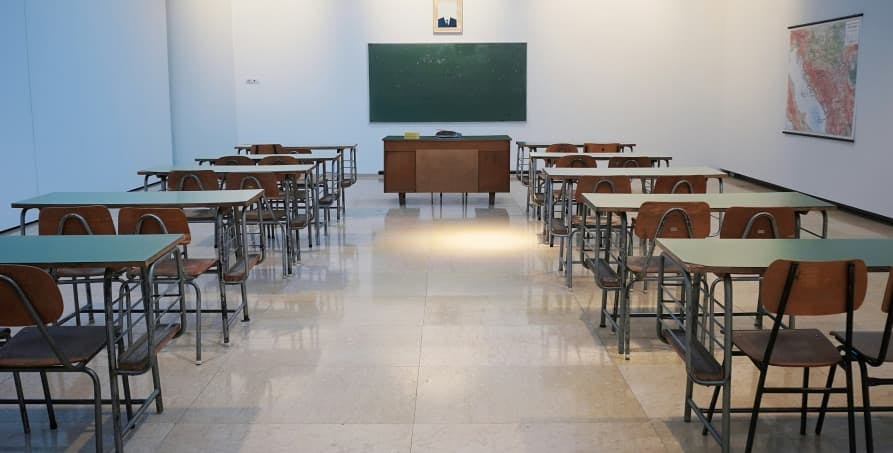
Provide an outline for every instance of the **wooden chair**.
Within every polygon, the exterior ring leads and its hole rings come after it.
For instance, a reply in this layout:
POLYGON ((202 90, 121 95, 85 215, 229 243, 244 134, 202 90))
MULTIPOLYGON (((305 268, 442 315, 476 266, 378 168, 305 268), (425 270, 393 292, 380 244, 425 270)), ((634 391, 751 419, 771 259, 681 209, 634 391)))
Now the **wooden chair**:
POLYGON ((92 381, 95 448, 97 452, 103 451, 102 406, 101 384, 98 374, 86 365, 108 345, 105 326, 63 326, 58 324, 64 308, 61 294, 52 276, 45 271, 36 267, 15 265, 0 265, 0 326, 21 327, 0 349, 0 371, 12 372, 25 434, 31 431, 20 376, 21 372, 37 372, 41 374, 45 400, 52 430, 57 427, 46 376, 46 372, 76 372, 86 374, 92 381))
MULTIPOLYGON (((187 246, 191 241, 190 228, 184 211, 177 208, 144 208, 124 207, 118 212, 118 227, 121 234, 182 234, 180 269, 177 260, 169 258, 156 264, 154 275, 157 282, 169 282, 179 280, 181 273, 185 284, 190 286, 194 291, 196 299, 196 365, 202 364, 201 345, 202 293, 196 282, 199 276, 206 274, 214 274, 218 276, 218 281, 222 283, 222 272, 217 258, 192 258, 188 256, 187 246)), ((224 337, 228 338, 227 308, 225 299, 221 298, 221 310, 224 315, 224 337)), ((138 278, 140 274, 131 274, 132 279, 138 278)), ((185 326, 185 322, 180 323, 185 326)))
MULTIPOLYGON (((853 312, 862 305, 867 289, 867 272, 865 263, 860 260, 844 261, 802 262, 786 260, 776 260, 765 271, 760 297, 767 311, 776 314, 772 330, 736 330, 732 332, 732 343, 758 367, 759 373, 745 451, 751 453, 762 399, 764 393, 793 393, 802 395, 800 434, 805 434, 808 394, 823 393, 823 408, 830 393, 847 393, 847 402, 850 452, 855 451, 855 429, 851 362, 844 358, 851 354, 853 342, 853 312), (782 329, 782 320, 785 314, 803 316, 846 315, 846 324, 841 351, 817 329, 782 329), (766 387, 766 374, 770 366, 803 369, 803 387, 766 387), (826 385, 821 388, 809 388, 809 369, 819 367, 830 367, 826 385), (837 366, 842 366, 846 374, 846 389, 831 388, 837 366)), ((816 430, 820 434, 821 423, 816 430)))
POLYGON ((255 161, 251 158, 247 156, 243 155, 232 155, 230 156, 224 156, 214 160, 212 165, 216 166, 243 165, 254 165, 255 161))
MULTIPOLYGON (((587 216, 587 208, 582 195, 588 193, 631 193, 629 178, 620 176, 605 176, 601 177, 585 176, 577 181, 570 207, 562 211, 562 217, 553 221, 552 230, 552 235, 560 238, 559 271, 572 272, 574 235, 580 234, 580 240, 584 241, 584 236, 590 236, 589 231, 598 228, 605 228, 607 216, 597 219, 593 216, 587 216)), ((619 226, 618 218, 612 217, 612 226, 619 226)), ((583 262, 582 251, 579 262, 583 262)))
MULTIPOLYGON (((859 364, 860 370, 866 442, 866 451, 872 453, 874 447, 871 416, 870 387, 888 385, 893 385, 893 378, 870 377, 868 367, 879 367, 893 360, 893 352, 890 348, 891 331, 893 333, 893 313, 890 308, 893 303, 893 270, 888 275, 886 288, 881 308, 882 313, 886 314, 884 326, 882 331, 856 331, 851 334, 851 359, 859 364)), ((822 402, 817 428, 817 432, 820 432, 829 399, 825 397, 822 402)), ((847 331, 832 331, 831 334, 835 340, 845 346, 847 342, 847 331)))
POLYGON ((584 153, 615 153, 620 152, 620 143, 584 143, 583 150, 584 153))
POLYGON ((295 165, 300 164, 300 160, 292 155, 286 155, 274 155, 265 157, 261 159, 258 163, 260 165, 295 165))
MULTIPOLYGON (((719 237, 725 239, 789 239, 797 237, 796 213, 793 208, 779 207, 754 208, 748 207, 731 207, 725 211, 719 233, 719 237)), ((722 280, 725 274, 717 274, 717 278, 711 283, 708 295, 710 301, 714 300, 716 287, 722 280)), ((755 314, 755 326, 759 328, 763 326, 763 313, 762 306, 758 300, 755 314)), ((734 276, 731 281, 761 281, 762 276, 734 276)))
POLYGON ((265 259, 266 251, 266 246, 264 230, 268 228, 272 231, 280 229, 284 240, 282 258, 283 274, 287 275, 290 268, 291 242, 286 229, 290 216, 289 208, 290 202, 289 191, 280 189, 276 176, 271 173, 231 173, 226 176, 224 187, 228 190, 261 189, 264 193, 260 200, 246 213, 246 221, 258 225, 261 255, 249 254, 243 274, 236 276, 230 276, 229 281, 226 274, 224 280, 233 284, 242 284, 243 298, 245 297, 245 288, 244 283, 251 268, 265 259), (279 208, 283 205, 287 208, 279 208))
MULTIPOLYGON (((626 302, 619 315, 624 325, 624 349, 629 355, 629 319, 632 315, 629 311, 629 295, 632 285, 639 281, 658 280, 662 268, 664 272, 663 284, 667 287, 667 282, 674 280, 665 274, 682 274, 683 270, 673 266, 670 261, 659 256, 654 258, 657 238, 677 238, 700 239, 706 238, 710 232, 710 209, 706 202, 646 202, 641 205, 633 228, 635 235, 645 242, 644 255, 633 255, 628 251, 632 241, 627 241, 627 249, 619 252, 628 254, 620 265, 621 273, 625 272, 626 276, 620 275, 620 281, 627 281, 626 285, 618 290, 624 291, 623 298, 626 302)), ((605 325, 607 310, 606 298, 602 300, 601 326, 605 325)), ((616 300, 610 318, 616 323, 618 318, 618 305, 616 300)))
POLYGON ((684 176, 659 176, 655 179, 651 193, 660 194, 691 193, 706 193, 707 183, 705 176, 697 175, 688 175, 684 176))
MULTIPOLYGON (((38 220, 38 235, 113 235, 117 233, 109 210, 103 206, 81 206, 79 207, 49 207, 40 209, 38 220)), ((62 319, 63 323, 73 318, 77 326, 82 324, 80 316, 82 308, 87 311, 89 322, 94 322, 94 309, 92 289, 92 283, 104 283, 105 268, 74 268, 62 267, 49 270, 59 285, 71 285, 73 292, 74 312, 62 319), (85 285, 87 304, 81 308, 78 288, 81 283, 85 285)))
POLYGON ((654 166, 651 157, 639 156, 620 156, 618 157, 613 157, 608 160, 608 168, 646 168, 654 166))
MULTIPOLYGON (((168 174, 167 181, 167 190, 172 191, 189 191, 220 190, 220 178, 218 174, 212 170, 198 170, 196 171, 172 171, 168 174)), ((218 221, 218 210, 213 208, 189 208, 191 209, 183 209, 189 222, 196 223, 215 223, 215 246, 219 242, 217 231, 220 225, 216 225, 218 221)))
MULTIPOLYGON (((564 219, 568 213, 564 211, 568 208, 565 202, 573 191, 574 184, 572 182, 564 181, 557 191, 553 191, 553 211, 547 214, 553 229, 556 227, 566 232, 558 234, 568 235, 564 223, 564 219), (555 209, 562 210, 559 218, 555 218, 555 209)), ((559 158, 555 163, 555 167, 560 168, 596 168, 597 164, 596 160, 590 156, 580 154, 576 155, 570 155, 559 158)), ((554 238, 550 235, 550 246, 552 246, 554 238)), ((548 181, 543 181, 544 184, 548 184, 548 181)))
POLYGON ((281 144, 254 144, 249 151, 252 154, 280 154, 285 153, 281 144))
POLYGON ((578 147, 572 144, 564 143, 556 143, 550 145, 546 148, 545 152, 552 153, 578 153, 579 151, 578 147))

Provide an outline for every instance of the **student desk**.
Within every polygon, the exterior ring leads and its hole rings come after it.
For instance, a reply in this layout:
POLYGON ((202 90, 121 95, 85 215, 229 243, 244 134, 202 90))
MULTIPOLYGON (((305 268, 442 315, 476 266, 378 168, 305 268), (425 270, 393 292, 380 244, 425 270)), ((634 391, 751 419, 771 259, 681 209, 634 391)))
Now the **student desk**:
MULTIPOLYGON (((150 283, 155 265, 161 259, 173 253, 179 261, 178 244, 182 235, 103 235, 85 236, 61 235, 57 236, 0 236, 0 263, 29 265, 47 268, 58 267, 76 267, 105 268, 104 289, 104 309, 106 324, 110 400, 104 401, 112 404, 112 418, 116 451, 123 451, 123 434, 134 428, 153 401, 159 413, 163 411, 163 402, 158 364, 155 349, 158 344, 181 332, 184 327, 179 324, 161 324, 152 316, 144 316, 145 330, 140 339, 133 341, 132 337, 116 329, 115 314, 122 316, 121 312, 113 309, 115 302, 112 295, 112 271, 124 268, 138 268, 142 276, 142 313, 152 313, 153 287, 150 283), (118 377, 142 374, 151 370, 153 389, 144 400, 127 400, 128 420, 122 426, 118 377), (131 406, 132 402, 140 402, 140 407, 134 413, 131 406), (124 349, 115 346, 120 342, 124 349)), ((95 404, 93 399, 69 399, 53 401, 57 404, 95 404)), ((29 404, 43 404, 43 399, 25 400, 29 404)), ((19 403, 17 399, 5 399, 0 402, 7 404, 19 403)))
MULTIPOLYGON (((656 162, 659 168, 662 161, 668 168, 673 156, 666 154, 649 154, 645 155, 626 153, 551 153, 539 151, 529 152, 528 163, 528 170, 527 181, 531 182, 536 180, 538 161, 543 160, 547 165, 565 156, 573 156, 586 155, 598 161, 607 161, 615 157, 631 158, 642 157, 650 157, 653 167, 656 162)), ((536 190, 536 183, 528 184, 527 205, 527 210, 529 213, 533 194, 536 190)))
MULTIPOLYGON (((320 246, 319 209, 319 195, 314 182, 319 180, 320 167, 316 165, 235 165, 231 166, 215 166, 213 171, 222 177, 229 174, 260 173, 269 173, 290 178, 294 181, 299 181, 303 175, 304 189, 311 194, 313 218, 313 226, 316 236, 316 243, 320 246)), ((144 189, 148 191, 148 181, 150 177, 158 177, 162 182, 163 190, 166 190, 166 180, 171 171, 182 171, 191 172, 209 170, 207 166, 195 165, 190 166, 182 165, 170 166, 155 167, 138 171, 138 174, 144 176, 144 189)))
MULTIPOLYGON (((707 273, 724 273, 724 299, 721 305, 717 302, 709 302, 717 305, 718 311, 711 308, 704 310, 708 317, 707 323, 719 327, 719 335, 708 337, 709 345, 704 345, 696 339, 702 336, 696 323, 682 321, 684 334, 678 331, 670 331, 668 340, 684 348, 687 379, 685 394, 685 420, 690 422, 692 409, 703 423, 704 415, 692 397, 693 383, 721 386, 722 392, 721 427, 718 431, 710 425, 709 430, 720 443, 724 452, 730 452, 730 415, 739 411, 731 408, 733 310, 730 274, 760 274, 774 261, 779 259, 802 260, 829 260, 862 259, 870 272, 887 272, 893 265, 893 239, 832 239, 814 240, 792 239, 658 239, 658 243, 664 251, 662 255, 683 269, 688 298, 683 302, 687 320, 697 320, 699 316, 700 279, 707 273), (698 379, 693 375, 692 348, 700 353, 701 358, 707 357, 720 378, 714 381, 698 379), (721 358, 713 359, 713 344, 722 348, 721 358)), ((662 298, 664 293, 661 285, 659 292, 662 298)))
POLYGON ((655 167, 643 168, 639 167, 617 168, 566 168, 546 167, 541 172, 546 180, 544 201, 545 205, 545 215, 542 216, 544 224, 543 237, 548 242, 550 238, 548 224, 553 211, 554 200, 553 189, 553 183, 574 181, 585 176, 625 176, 634 179, 651 179, 660 176, 680 176, 695 175, 704 176, 709 179, 717 179, 719 186, 719 192, 723 192, 723 179, 728 176, 725 172, 709 167, 655 167))
MULTIPOLYGON (((800 230, 800 215, 817 210, 822 216, 824 238, 827 234, 827 211, 837 208, 832 204, 798 192, 768 192, 763 193, 659 194, 583 194, 584 202, 588 209, 592 211, 594 217, 602 214, 619 215, 621 220, 617 265, 621 288, 626 287, 626 258, 627 248, 625 232, 628 226, 627 214, 637 212, 644 202, 707 202, 712 212, 723 212, 732 207, 789 207, 798 212, 797 223, 800 230)), ((628 295, 621 289, 618 321, 614 321, 612 313, 604 312, 600 314, 616 326, 618 338, 618 350, 628 359, 630 355, 629 347, 630 343, 629 326, 631 316, 628 295)), ((610 254, 610 247, 606 247, 603 257, 595 256, 585 257, 584 260, 595 265, 588 266, 597 274, 602 267, 597 264, 610 264, 614 262, 610 254)), ((572 272, 567 272, 566 281, 568 286, 572 287, 572 272)), ((601 243, 600 229, 595 230, 595 243, 601 243)), ((579 254, 585 255, 582 241, 579 254)), ((571 266, 570 253, 565 264, 571 266)), ((607 238, 611 237, 609 221, 607 238)))
MULTIPOLYGON (((311 150, 311 153, 288 154, 303 163, 311 162, 315 164, 321 164, 323 171, 319 181, 324 190, 323 199, 333 195, 336 202, 336 219, 340 221, 342 215, 345 211, 345 197, 344 190, 347 186, 352 184, 351 179, 345 177, 345 166, 342 152, 332 150, 311 150), (331 172, 325 169, 326 164, 331 165, 331 172)), ((212 164, 223 155, 218 157, 199 157, 194 160, 200 165, 207 163, 212 164)), ((262 159, 277 155, 261 154, 250 154, 246 156, 258 164, 262 159)))
MULTIPOLYGON (((216 248, 220 265, 217 274, 222 306, 226 306, 226 295, 224 277, 230 270, 242 265, 248 255, 247 245, 246 210, 263 196, 263 191, 259 189, 239 190, 186 191, 146 192, 62 192, 50 193, 12 203, 12 207, 20 209, 20 234, 25 235, 24 224, 28 210, 48 207, 101 205, 111 209, 129 207, 192 208, 207 208, 216 210, 215 237, 225 237, 225 219, 231 219, 235 240, 232 260, 225 241, 216 248)), ((229 343, 229 326, 247 306, 247 300, 243 299, 238 307, 226 310, 227 322, 223 322, 224 343, 229 343)), ((283 273, 291 273, 291 260, 286 261, 284 253, 283 273)), ((215 313, 219 310, 204 310, 196 307, 197 319, 201 319, 201 313, 215 313)), ((197 347, 201 346, 201 329, 196 325, 197 347)), ((259 262, 265 260, 265 247, 262 247, 259 262)), ((196 355, 200 358, 200 348, 196 355)), ((265 236, 260 240, 265 243, 265 236)))
MULTIPOLYGON (((516 141, 517 150, 516 157, 516 167, 518 180, 522 180, 522 175, 528 171, 529 165, 529 153, 542 149, 548 148, 551 144, 560 142, 547 143, 542 141, 516 141)), ((633 151, 636 144, 628 143, 619 143, 619 152, 622 152, 626 149, 633 151)), ((576 147, 582 149, 585 144, 572 144, 576 147)), ((597 143, 618 143, 611 141, 601 141, 597 143)), ((594 155, 599 153, 590 153, 594 155)))
MULTIPOLYGON (((311 151, 320 150, 333 150, 342 155, 342 161, 344 164, 344 169, 349 173, 349 177, 340 184, 346 186, 355 184, 357 180, 357 159, 356 161, 357 144, 345 144, 337 145, 303 145, 297 146, 291 145, 287 146, 283 146, 284 150, 290 153, 294 153, 296 149, 310 149, 311 151), (343 155, 346 149, 349 153, 347 159, 343 159, 343 155)), ((244 144, 234 145, 234 149, 240 154, 244 151, 248 155, 252 145, 244 144)))

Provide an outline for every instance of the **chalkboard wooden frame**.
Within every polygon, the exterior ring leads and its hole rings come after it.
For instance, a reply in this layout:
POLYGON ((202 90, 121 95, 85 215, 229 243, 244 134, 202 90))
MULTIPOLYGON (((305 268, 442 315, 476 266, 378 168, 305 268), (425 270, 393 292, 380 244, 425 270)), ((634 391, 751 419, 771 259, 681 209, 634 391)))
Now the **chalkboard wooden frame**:
POLYGON ((527 43, 513 43, 389 44, 369 43, 368 48, 370 122, 402 122, 406 123, 445 122, 526 122, 527 60, 527 43))

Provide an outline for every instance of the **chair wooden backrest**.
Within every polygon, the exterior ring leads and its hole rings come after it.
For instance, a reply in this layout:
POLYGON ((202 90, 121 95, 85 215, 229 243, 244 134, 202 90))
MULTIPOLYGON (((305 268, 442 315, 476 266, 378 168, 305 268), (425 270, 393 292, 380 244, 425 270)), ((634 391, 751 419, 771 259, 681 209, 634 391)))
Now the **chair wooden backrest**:
POLYGON ((237 165, 254 165, 254 160, 247 156, 241 155, 233 155, 229 156, 224 156, 214 160, 213 164, 216 166, 237 165))
POLYGON ((218 175, 212 170, 199 170, 197 171, 172 171, 168 174, 167 181, 167 189, 170 191, 190 191, 213 190, 219 190, 220 186, 220 180, 218 175))
POLYGON ((797 238, 796 214, 793 208, 782 207, 753 208, 749 207, 731 207, 725 211, 720 229, 719 238, 773 239, 797 238))
POLYGON ((274 155, 262 158, 258 163, 260 165, 295 165, 300 163, 299 159, 290 155, 274 155))
POLYGON ((63 300, 57 284, 51 275, 44 270, 33 266, 15 265, 0 265, 0 325, 12 327, 32 326, 40 322, 44 324, 57 321, 63 313, 63 300), (35 310, 33 315, 28 308, 29 304, 35 310), (35 314, 40 319, 35 319, 35 314))
POLYGON ((117 233, 109 209, 104 206, 80 206, 66 207, 48 207, 40 209, 38 220, 38 235, 113 235, 117 233))
POLYGON ((889 314, 890 312, 891 304, 893 304, 893 270, 891 270, 889 274, 886 288, 884 298, 882 302, 882 311, 889 314))
POLYGON ((652 193, 659 194, 690 193, 706 193, 707 184, 706 177, 702 175, 687 175, 685 176, 658 176, 655 181, 653 186, 652 193))
POLYGON ((613 153, 620 152, 620 143, 584 143, 583 150, 584 153, 613 153))
POLYGON ((568 153, 575 153, 579 152, 578 148, 575 145, 566 143, 557 143, 548 146, 545 151, 551 153, 555 152, 568 153))
POLYGON ((183 234, 182 244, 187 244, 191 242, 191 235, 189 225, 184 210, 177 208, 156 208, 126 207, 120 209, 118 213, 118 227, 120 234, 183 234))
POLYGON ((570 167, 571 168, 596 168, 597 164, 596 160, 590 156, 580 154, 578 155, 574 155, 564 156, 558 159, 555 164, 555 167, 564 168, 570 167))
POLYGON ((281 144, 254 144, 249 151, 252 154, 279 154, 283 153, 282 146, 281 144))
POLYGON ((577 186, 575 192, 574 201, 580 203, 584 201, 582 197, 583 193, 631 193, 631 187, 630 178, 623 176, 583 176, 577 182, 577 186))
POLYGON ((867 289, 867 269, 865 263, 861 260, 833 261, 806 261, 776 260, 766 269, 760 291, 760 300, 768 312, 802 316, 816 316, 848 313, 848 300, 852 301, 852 310, 858 309, 863 303, 867 289))
POLYGON ((646 202, 641 205, 638 211, 635 228, 635 234, 642 239, 669 238, 686 238, 699 239, 706 238, 710 232, 710 209, 708 204, 704 202, 646 202))
POLYGON ((263 189, 265 198, 279 197, 280 191, 275 173, 231 173, 226 176, 225 183, 225 188, 229 190, 254 189, 263 189))
POLYGON ((633 168, 644 167, 642 168, 652 167, 652 160, 650 157, 640 156, 619 156, 617 157, 613 157, 608 160, 608 168, 633 168))

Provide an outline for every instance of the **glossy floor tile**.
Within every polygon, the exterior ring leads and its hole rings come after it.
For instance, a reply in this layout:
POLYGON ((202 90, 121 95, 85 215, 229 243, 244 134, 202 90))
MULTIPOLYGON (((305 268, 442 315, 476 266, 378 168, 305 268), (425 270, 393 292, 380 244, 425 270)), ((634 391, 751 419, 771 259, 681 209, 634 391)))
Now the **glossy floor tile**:
MULTIPOLYGON (((632 324, 632 360, 617 355, 617 340, 609 328, 599 328, 600 293, 588 271, 576 265, 573 289, 567 289, 557 268, 558 248, 542 243, 540 224, 526 214, 524 188, 513 178, 511 194, 498 194, 496 207, 488 208, 486 195, 470 195, 467 205, 454 193, 432 199, 426 194, 408 195, 407 207, 398 206, 396 194, 384 194, 380 179, 368 176, 349 189, 347 217, 332 226, 320 245, 308 249, 304 232, 302 260, 291 277, 282 278, 277 246, 249 281, 251 322, 233 324, 230 345, 223 345, 220 318, 209 315, 202 320, 204 364, 193 364, 196 337, 192 329, 171 343, 159 357, 166 408, 163 414, 150 413, 126 440, 126 451, 207 452, 653 452, 718 452, 713 438, 702 436, 699 424, 683 422, 684 368, 678 356, 656 337, 654 319, 635 319, 632 324)), ((0 451, 93 451, 94 425, 88 407, 58 408, 59 430, 49 430, 44 407, 31 406, 32 434, 24 436, 15 406, 0 407, 0 451)), ((760 419, 756 444, 758 452, 840 452, 846 449, 846 419, 837 414, 829 417, 821 437, 811 433, 816 416, 809 416, 809 435, 799 436, 797 415, 765 415, 760 419)), ((835 211, 829 224, 832 237, 893 237, 893 228, 835 211)), ((871 275, 868 300, 857 316, 857 327, 879 328, 883 321, 879 308, 886 276, 871 275)), ((747 359, 734 360, 733 404, 750 405, 757 374, 747 359)), ((89 380, 74 376, 50 376, 52 394, 67 397, 89 396, 89 380)), ((877 414, 874 425, 877 451, 893 451, 893 416, 877 414)), ((211 256, 214 239, 208 226, 195 226, 191 256, 211 256)), ((751 309, 758 290, 753 282, 735 284, 736 308, 751 309)), ((632 307, 647 310, 654 304, 654 286, 633 290, 632 307)), ((733 417, 733 450, 743 449, 748 419, 744 414, 733 417)), ((210 278, 201 281, 205 307, 219 306, 218 285, 210 278)), ((799 372, 773 370, 768 381, 775 385, 799 385, 799 372)), ((872 391, 875 404, 893 405, 893 386, 872 391)), ((840 325, 840 318, 798 321, 827 331, 840 325)), ((0 376, 0 397, 14 397, 11 376, 0 376)), ((730 179, 726 191, 760 191, 764 189, 730 179)), ((37 376, 24 376, 27 395, 41 395, 37 376)), ((769 396, 766 404, 798 404, 798 396, 769 396)), ((108 394, 105 360, 100 355, 94 364, 108 394)), ((135 392, 147 392, 151 381, 144 375, 133 379, 135 392)), ((105 441, 111 447, 110 411, 105 412, 105 441)), ((696 388, 695 398, 706 405, 710 389, 696 388)), ((819 228, 821 219, 813 215, 804 221, 811 228, 819 228)), ((893 367, 877 370, 876 375, 893 377, 893 367)), ((857 417, 859 442, 862 447, 862 417, 857 417)), ((824 379, 824 371, 814 372, 814 383, 824 379)), ((735 323, 747 328, 751 319, 735 323)))

